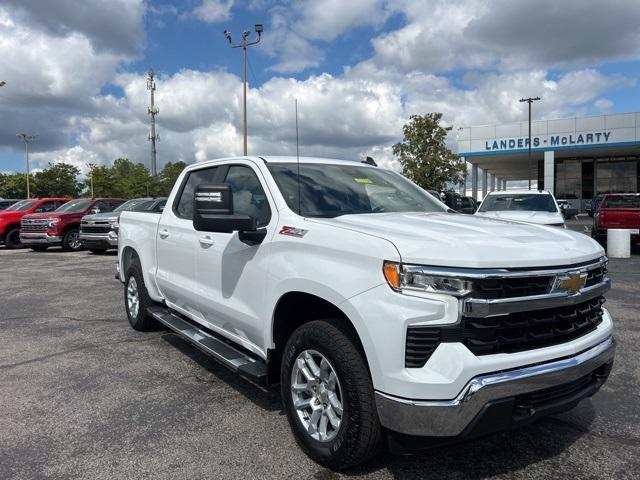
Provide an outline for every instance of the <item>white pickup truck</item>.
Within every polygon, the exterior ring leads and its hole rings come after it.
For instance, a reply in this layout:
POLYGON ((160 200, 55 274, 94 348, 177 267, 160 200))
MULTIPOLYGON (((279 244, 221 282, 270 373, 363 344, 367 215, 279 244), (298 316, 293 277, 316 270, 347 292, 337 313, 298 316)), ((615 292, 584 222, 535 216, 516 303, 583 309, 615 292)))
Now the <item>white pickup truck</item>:
POLYGON ((176 183, 161 216, 125 211, 120 218, 118 269, 128 318, 134 330, 146 330, 162 323, 250 381, 265 386, 280 384, 284 408, 298 443, 316 462, 340 470, 366 461, 383 448, 405 452, 522 425, 549 414, 567 410, 602 387, 612 367, 615 347, 611 317, 602 304, 610 283, 603 249, 586 235, 556 228, 458 214, 397 173, 357 162, 313 158, 245 157, 202 162, 187 167, 176 183))

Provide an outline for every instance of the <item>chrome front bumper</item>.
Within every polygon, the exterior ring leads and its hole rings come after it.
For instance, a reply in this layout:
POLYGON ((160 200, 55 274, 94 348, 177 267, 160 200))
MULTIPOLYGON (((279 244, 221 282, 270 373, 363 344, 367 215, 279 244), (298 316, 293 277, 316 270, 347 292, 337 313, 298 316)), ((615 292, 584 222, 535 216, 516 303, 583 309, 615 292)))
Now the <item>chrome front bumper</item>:
POLYGON ((376 392, 376 404, 381 424, 390 430, 409 435, 440 437, 452 437, 460 435, 490 402, 560 386, 580 379, 613 360, 615 351, 615 339, 611 336, 599 344, 575 356, 547 363, 479 376, 472 379, 455 399, 442 401, 410 400, 376 392))
POLYGON ((21 243, 28 245, 29 244, 54 244, 61 243, 62 239, 60 236, 52 236, 45 233, 20 233, 20 239, 21 243))
POLYGON ((109 245, 114 247, 118 247, 118 237, 116 233, 112 231, 112 232, 100 234, 92 234, 84 233, 80 232, 79 239, 82 241, 108 244, 109 245))

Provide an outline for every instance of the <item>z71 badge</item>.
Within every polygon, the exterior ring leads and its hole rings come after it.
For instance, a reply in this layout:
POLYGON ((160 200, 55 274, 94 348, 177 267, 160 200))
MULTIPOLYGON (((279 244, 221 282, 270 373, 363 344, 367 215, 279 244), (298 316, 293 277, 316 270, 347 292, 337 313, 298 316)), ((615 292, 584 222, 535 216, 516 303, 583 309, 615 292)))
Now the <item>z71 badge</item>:
POLYGON ((279 232, 279 234, 297 237, 300 238, 304 237, 304 235, 309 231, 307 230, 293 227, 289 226, 283 226, 279 232))

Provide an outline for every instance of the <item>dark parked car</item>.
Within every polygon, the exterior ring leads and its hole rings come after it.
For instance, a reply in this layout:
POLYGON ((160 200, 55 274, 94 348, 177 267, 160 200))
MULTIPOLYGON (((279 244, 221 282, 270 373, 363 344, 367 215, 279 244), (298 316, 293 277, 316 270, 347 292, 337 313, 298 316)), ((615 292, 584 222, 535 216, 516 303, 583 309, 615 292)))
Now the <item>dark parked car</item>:
POLYGON ((7 208, 16 203, 20 201, 21 200, 13 199, 0 199, 0 211, 7 209, 7 208))
POLYGON ((474 214, 478 208, 478 204, 473 198, 468 196, 463 196, 465 197, 461 197, 461 206, 460 213, 469 214, 474 214))

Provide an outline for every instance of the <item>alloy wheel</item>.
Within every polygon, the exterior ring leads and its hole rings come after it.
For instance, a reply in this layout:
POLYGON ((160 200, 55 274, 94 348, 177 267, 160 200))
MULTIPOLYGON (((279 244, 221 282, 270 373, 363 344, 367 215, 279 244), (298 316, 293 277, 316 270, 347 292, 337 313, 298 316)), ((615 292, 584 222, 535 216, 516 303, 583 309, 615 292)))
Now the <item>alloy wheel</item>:
POLYGON ((335 370, 326 357, 314 350, 304 350, 297 358, 293 366, 291 374, 291 393, 294 407, 299 419, 309 435, 316 440, 323 442, 331 441, 338 433, 342 420, 343 411, 341 386, 335 370))
POLYGON ((131 276, 129 279, 127 286, 127 303, 129 314, 131 318, 137 318, 139 309, 139 296, 137 284, 135 277, 131 276))

